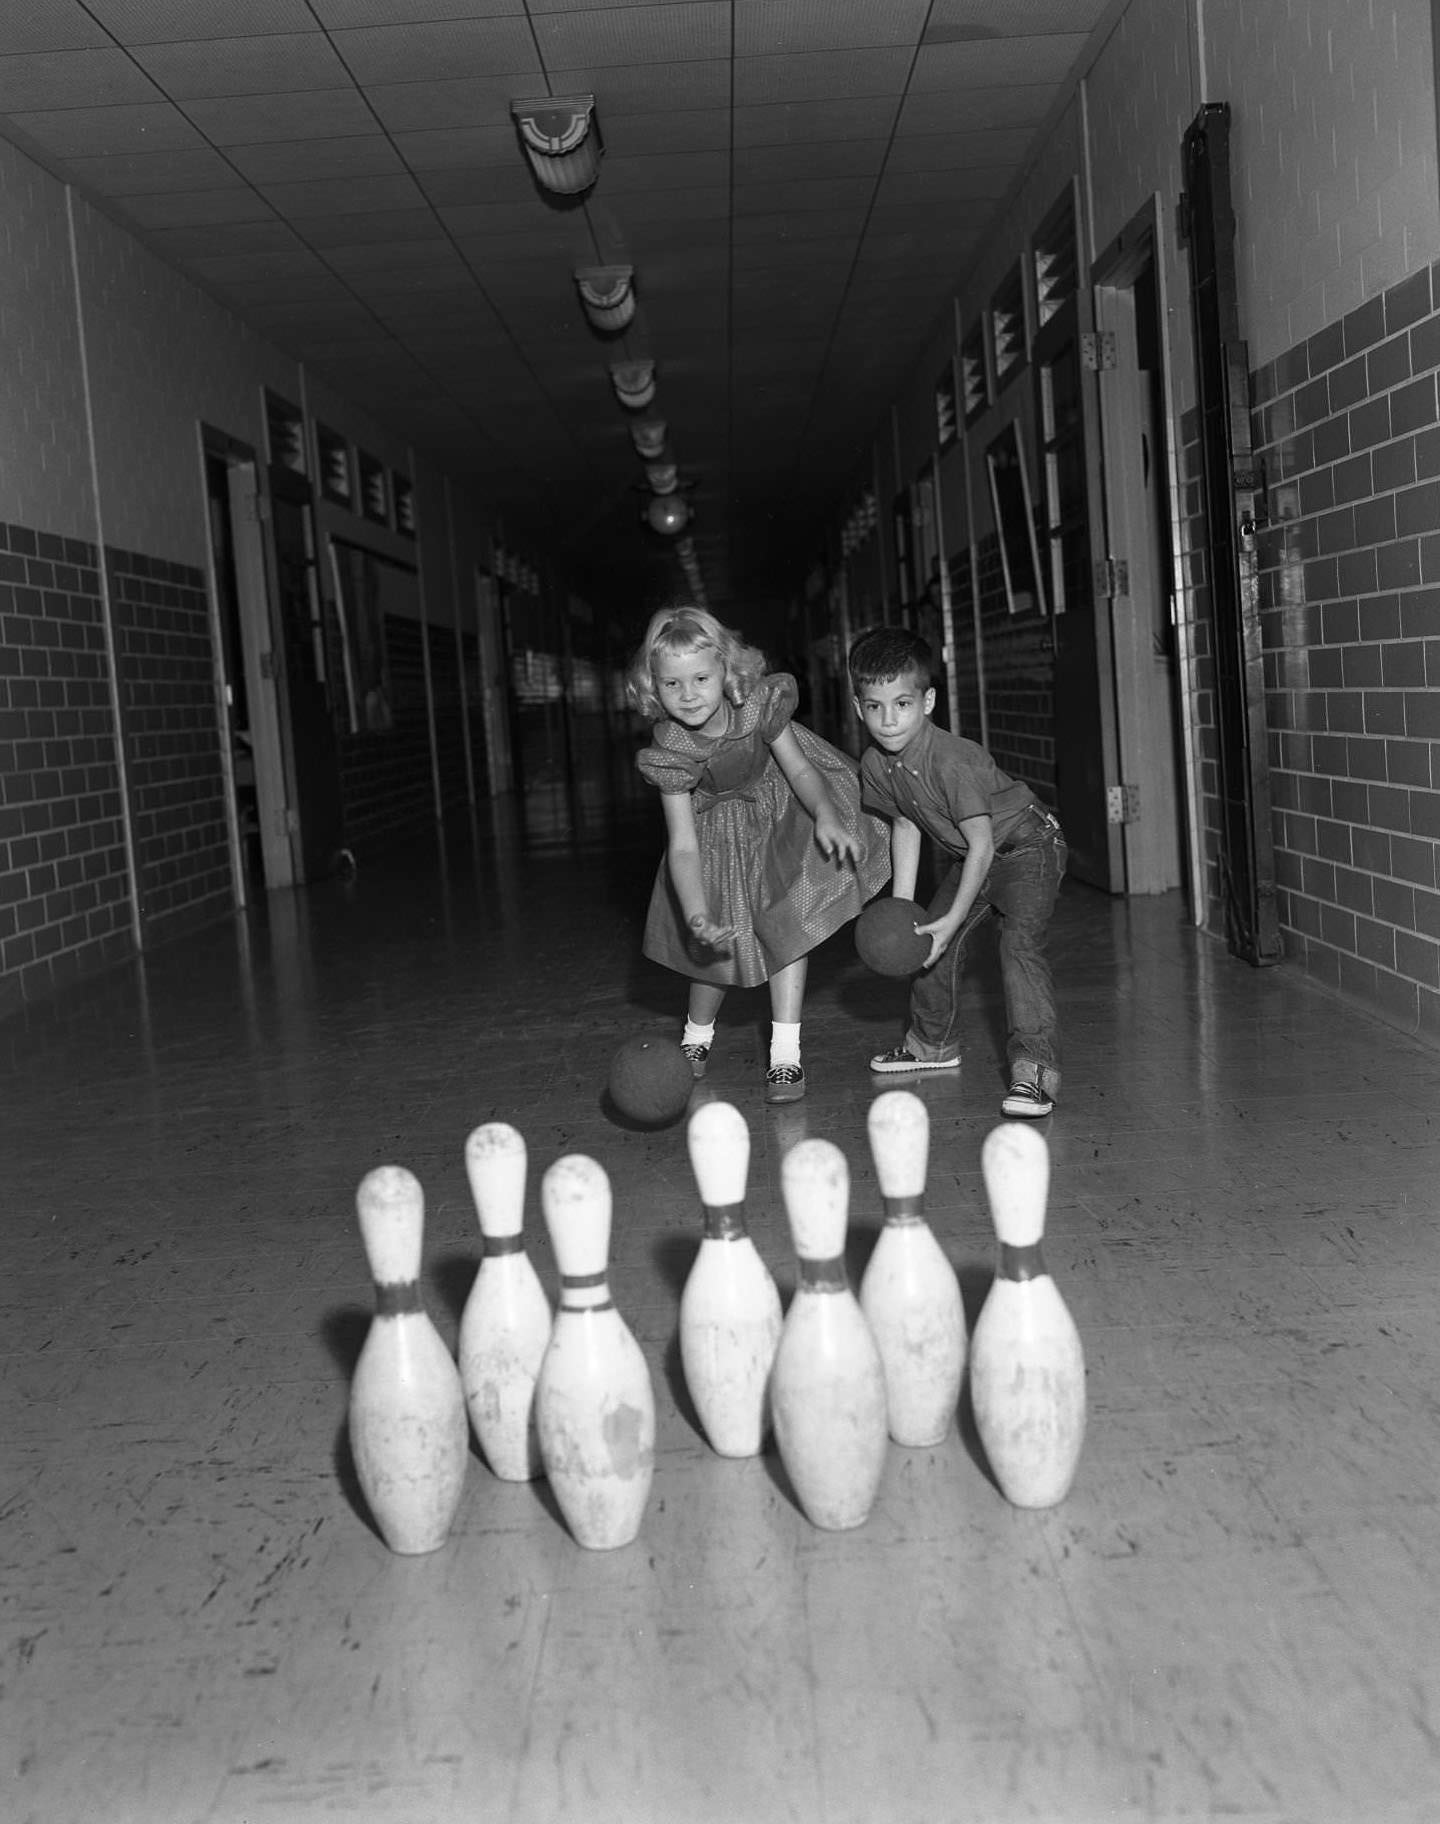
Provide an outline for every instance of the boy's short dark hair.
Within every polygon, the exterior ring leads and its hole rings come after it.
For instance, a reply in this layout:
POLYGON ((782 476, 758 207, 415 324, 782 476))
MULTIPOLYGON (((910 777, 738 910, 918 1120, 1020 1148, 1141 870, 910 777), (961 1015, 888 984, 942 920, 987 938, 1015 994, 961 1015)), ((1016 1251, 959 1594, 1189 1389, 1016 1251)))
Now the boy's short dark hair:
POLYGON ((858 691, 863 685, 888 682, 907 673, 913 673, 919 690, 930 688, 934 673, 934 650, 923 637, 901 626, 885 625, 864 631, 852 642, 848 656, 848 667, 853 691, 858 691))

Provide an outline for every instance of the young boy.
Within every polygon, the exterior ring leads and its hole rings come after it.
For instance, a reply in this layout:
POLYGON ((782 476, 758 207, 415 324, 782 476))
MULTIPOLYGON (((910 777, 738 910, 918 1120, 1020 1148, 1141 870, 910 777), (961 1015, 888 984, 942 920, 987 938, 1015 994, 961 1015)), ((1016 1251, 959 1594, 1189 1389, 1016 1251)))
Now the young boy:
POLYGON ((1058 821, 1024 784, 1007 776, 983 747, 934 726, 933 654, 926 640, 904 628, 885 626, 862 633, 851 646, 848 663, 855 705, 871 741, 860 764, 863 807, 891 822, 892 893, 913 900, 923 837, 928 835, 952 861, 917 933, 931 938, 930 956, 913 981, 904 1044, 870 1059, 870 1069, 878 1074, 953 1069, 960 1065, 959 988, 965 941, 992 911, 1001 917, 1000 957, 1007 1016, 1010 1088, 1000 1107, 1007 1119, 1037 1119, 1051 1114, 1060 1085, 1057 1019, 1051 973, 1043 945, 1068 854, 1058 821))

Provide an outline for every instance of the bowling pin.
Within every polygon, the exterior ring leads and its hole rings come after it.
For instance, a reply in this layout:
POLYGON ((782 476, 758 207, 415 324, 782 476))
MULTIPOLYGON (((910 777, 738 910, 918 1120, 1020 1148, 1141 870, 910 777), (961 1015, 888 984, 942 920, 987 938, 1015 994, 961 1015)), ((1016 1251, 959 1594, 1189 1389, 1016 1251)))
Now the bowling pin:
POLYGON ((730 1104, 717 1101, 702 1105, 690 1118, 687 1131, 689 1156, 704 1211, 704 1232, 682 1292, 679 1316, 679 1339, 685 1381, 708 1440, 717 1453, 731 1458, 758 1455, 769 1423, 768 1380, 782 1325, 781 1303, 776 1284, 749 1235, 744 1214, 751 1139, 744 1117, 730 1104))
POLYGON ((525 1140, 512 1125, 496 1122, 478 1126, 468 1136, 465 1148, 466 1169, 484 1241, 484 1253, 461 1317, 458 1340, 459 1366, 472 1428, 490 1469, 501 1479, 524 1481, 539 1475, 541 1467, 534 1415, 534 1388, 551 1329, 551 1306, 525 1247, 522 1230, 527 1163, 525 1140))
POLYGON ((464 1397, 456 1364, 424 1309, 419 1286, 424 1216, 423 1192, 415 1176, 400 1166, 382 1166, 368 1173, 357 1190, 357 1214, 376 1295, 376 1309, 352 1380, 348 1428, 359 1482, 387 1545, 396 1553, 417 1554, 431 1552, 444 1543, 460 1501, 469 1449, 464 1397))
POLYGON ((802 1509, 817 1528, 842 1530, 859 1526, 866 1520, 878 1493, 887 1447, 886 1393, 883 1366, 874 1337, 848 1282, 844 1254, 848 1214, 849 1171, 839 1147, 824 1139, 806 1139, 789 1149, 781 1164, 782 1193, 797 1260, 797 1286, 784 1322, 771 1377, 773 1420, 778 1449, 802 1509))
POLYGON ((990 1132, 982 1148, 982 1168, 998 1243, 998 1269, 975 1326, 970 1349, 971 1396, 977 1430, 1002 1492, 1016 1506, 1041 1509, 1059 1503, 1070 1489, 1083 1441, 1086 1413, 1085 1370, 1082 1346, 1074 1321, 1041 1256, 1049 1182, 1049 1154, 1046 1139, 1025 1123, 1004 1123, 990 1132))
POLYGON ((598 1162, 581 1155, 566 1155, 550 1166, 541 1183, 542 1208, 561 1277, 561 1296, 536 1386, 536 1416, 542 1461, 563 1516, 580 1545, 592 1549, 612 1549, 629 1543, 637 1535, 650 1490, 654 1468, 655 1406, 649 1370, 643 1352, 612 1302, 607 1278, 612 1211, 610 1183, 598 1162))
POLYGON ((898 1090, 880 1094, 871 1103, 867 1124, 886 1220, 861 1279, 859 1302, 874 1334, 884 1364, 890 1437, 905 1447, 928 1447, 943 1442, 957 1409, 964 1364, 966 1341, 964 1310, 957 1275, 922 1214, 930 1143, 927 1105, 913 1092, 898 1090))

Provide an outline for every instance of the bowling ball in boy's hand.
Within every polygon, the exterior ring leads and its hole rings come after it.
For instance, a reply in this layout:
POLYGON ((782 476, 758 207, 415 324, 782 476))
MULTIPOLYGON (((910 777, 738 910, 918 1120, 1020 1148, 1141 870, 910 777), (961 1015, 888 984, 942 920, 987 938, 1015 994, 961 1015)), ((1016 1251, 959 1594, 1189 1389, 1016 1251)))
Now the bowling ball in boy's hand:
POLYGON ((678 1119, 687 1108, 695 1080, 692 1065, 678 1043, 666 1036, 640 1034, 627 1039, 613 1057, 608 1080, 609 1095, 616 1108, 628 1119, 644 1126, 665 1126, 678 1119))
POLYGON ((882 975, 896 977, 912 975, 925 964, 931 950, 931 938, 915 934, 914 925, 926 922, 926 910, 916 901, 889 896, 876 899, 864 908, 856 922, 855 939, 857 952, 869 968, 882 975))

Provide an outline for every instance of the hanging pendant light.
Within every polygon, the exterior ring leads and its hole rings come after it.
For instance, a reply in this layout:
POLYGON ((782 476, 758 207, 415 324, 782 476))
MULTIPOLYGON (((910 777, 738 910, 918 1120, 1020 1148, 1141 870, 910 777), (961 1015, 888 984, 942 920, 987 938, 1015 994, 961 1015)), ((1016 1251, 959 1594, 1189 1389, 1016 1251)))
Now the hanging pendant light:
POLYGON ((574 277, 587 318, 593 327, 606 333, 615 333, 629 324, 634 318, 636 306, 633 283, 633 267, 626 265, 576 268, 574 277))
POLYGON ((582 194, 596 183, 603 149, 594 116, 594 94, 568 98, 547 97, 511 101, 511 109, 528 162, 539 184, 554 194, 572 196, 582 194))

